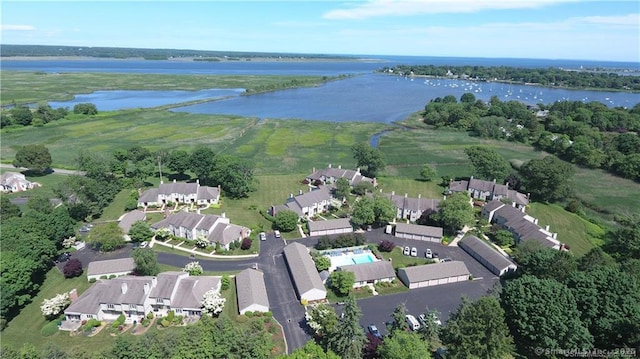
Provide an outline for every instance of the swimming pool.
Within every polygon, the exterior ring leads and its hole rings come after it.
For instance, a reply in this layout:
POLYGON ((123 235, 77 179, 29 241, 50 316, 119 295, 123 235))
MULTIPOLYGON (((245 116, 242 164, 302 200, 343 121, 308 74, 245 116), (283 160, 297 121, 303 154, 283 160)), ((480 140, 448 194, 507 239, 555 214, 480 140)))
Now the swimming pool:
POLYGON ((337 269, 339 267, 357 264, 361 264, 373 262, 377 260, 373 254, 368 250, 359 250, 359 253, 354 253, 353 251, 341 252, 336 255, 327 255, 331 262, 330 271, 337 269))
POLYGON ((374 262, 375 258, 369 253, 363 253, 365 254, 360 254, 356 255, 351 258, 354 264, 360 264, 374 262))

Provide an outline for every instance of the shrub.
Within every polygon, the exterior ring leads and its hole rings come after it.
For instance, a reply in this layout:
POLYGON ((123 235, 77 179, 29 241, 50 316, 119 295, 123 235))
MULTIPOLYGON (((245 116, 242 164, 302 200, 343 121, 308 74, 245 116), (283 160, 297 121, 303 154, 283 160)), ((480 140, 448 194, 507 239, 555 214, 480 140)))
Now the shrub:
POLYGON ((171 322, 165 318, 161 320, 160 325, 165 328, 169 326, 171 322))
POLYGON ((246 323, 248 321, 248 317, 244 315, 239 315, 237 318, 238 323, 246 323))
POLYGON ((96 282, 96 278, 94 277, 95 278, 91 278, 89 281, 89 283, 95 283, 96 282))
POLYGON ((278 330, 277 326, 275 325, 270 325, 268 330, 270 334, 275 334, 278 330))
POLYGON ((149 312, 146 316, 146 318, 151 320, 152 318, 153 320, 154 316, 153 312, 149 312))
POLYGON ((171 322, 174 320, 175 316, 175 312, 172 310, 168 312, 166 319, 171 322))
POLYGON ((226 274, 224 274, 221 279, 221 290, 223 291, 228 289, 230 285, 230 279, 228 275, 226 274))
POLYGON ((148 327, 150 323, 150 319, 146 318, 144 318, 141 322, 141 323, 144 327, 148 327))
POLYGON ((378 247, 380 251, 385 252, 391 252, 395 247, 396 246, 394 242, 388 240, 385 240, 381 241, 378 247))
POLYGON ((109 275, 108 279, 113 279, 117 277, 117 275, 113 274, 111 275, 109 275))
POLYGON ((66 279, 67 278, 71 278, 79 276, 83 273, 82 264, 79 259, 73 258, 66 262, 63 268, 63 273, 66 279))
POLYGON ((251 247, 252 243, 252 240, 249 238, 245 238, 242 240, 241 247, 239 247, 243 250, 247 250, 251 247))
POLYGON ((101 278, 99 279, 107 279, 109 278, 105 275, 103 275, 99 277, 101 278))
POLYGON ((249 318, 253 317, 254 315, 255 314, 251 311, 248 311, 243 314, 249 318))
POLYGON ((58 322, 57 320, 47 323, 41 330, 41 332, 42 336, 46 337, 50 336, 54 334, 58 331, 58 322))

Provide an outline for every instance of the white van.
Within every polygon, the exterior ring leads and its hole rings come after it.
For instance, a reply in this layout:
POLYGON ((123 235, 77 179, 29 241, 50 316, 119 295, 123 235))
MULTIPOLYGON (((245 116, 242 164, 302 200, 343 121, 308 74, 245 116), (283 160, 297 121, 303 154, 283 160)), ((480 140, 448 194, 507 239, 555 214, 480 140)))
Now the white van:
POLYGON ((420 324, 416 318, 412 315, 406 315, 406 321, 412 331, 416 331, 420 329, 420 324))

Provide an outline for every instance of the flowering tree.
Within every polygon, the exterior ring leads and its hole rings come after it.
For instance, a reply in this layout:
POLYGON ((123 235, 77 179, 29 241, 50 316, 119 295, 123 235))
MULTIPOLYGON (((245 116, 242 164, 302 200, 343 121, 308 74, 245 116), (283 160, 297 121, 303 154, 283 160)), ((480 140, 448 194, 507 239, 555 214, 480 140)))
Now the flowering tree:
POLYGON ((219 293, 213 289, 206 292, 203 296, 202 304, 203 312, 211 315, 212 316, 217 315, 222 312, 226 299, 221 297, 219 293))
POLYGON ((200 248, 206 248, 210 243, 207 238, 206 238, 203 236, 198 236, 196 239, 196 246, 200 248))
POLYGON ((63 248, 69 248, 74 245, 74 244, 76 241, 76 237, 74 236, 75 237, 64 238, 62 244, 63 248))
POLYGON ((70 298, 67 292, 62 294, 58 294, 53 298, 49 299, 45 299, 40 307, 41 310, 44 316, 48 318, 57 317, 55 316, 59 315, 71 302, 70 298))
POLYGON ((191 276, 198 276, 202 274, 203 273, 203 269, 199 262, 195 261, 193 262, 187 263, 183 269, 183 272, 187 272, 191 276))
POLYGON ((170 237, 171 233, 168 228, 161 228, 157 230, 155 234, 155 237, 157 240, 164 241, 170 237))

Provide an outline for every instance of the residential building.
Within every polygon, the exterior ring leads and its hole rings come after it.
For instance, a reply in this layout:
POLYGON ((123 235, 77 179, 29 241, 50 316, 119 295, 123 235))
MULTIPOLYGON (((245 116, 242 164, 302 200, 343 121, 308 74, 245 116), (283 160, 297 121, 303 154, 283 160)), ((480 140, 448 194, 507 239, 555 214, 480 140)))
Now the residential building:
POLYGON ((341 164, 335 169, 330 163, 327 168, 318 170, 314 167, 311 174, 306 177, 306 181, 310 184, 315 185, 321 184, 322 185, 333 184, 340 178, 344 178, 348 180, 351 187, 361 182, 369 182, 375 187, 377 186, 377 182, 375 178, 369 178, 361 174, 360 167, 355 170, 347 169, 342 169, 341 164))
POLYGON ((271 215, 275 216, 279 212, 283 210, 291 210, 297 213, 301 217, 311 218, 318 214, 325 212, 329 209, 333 196, 330 189, 326 186, 322 186, 316 189, 310 188, 307 193, 302 191, 295 197, 292 193, 284 205, 276 206, 271 206, 271 215))
POLYGON ((249 311, 250 312, 269 312, 269 302, 263 273, 252 268, 248 268, 239 273, 235 276, 237 296, 238 306, 239 313, 242 315, 249 311))
POLYGON ((504 229, 510 231, 514 236, 516 243, 523 241, 533 240, 545 247, 557 249, 562 249, 566 247, 557 240, 557 233, 550 232, 549 225, 542 229, 538 224, 538 219, 528 215, 524 211, 525 207, 517 208, 515 204, 507 205, 498 200, 493 200, 483 206, 481 213, 490 223, 494 223, 499 225, 504 229))
MULTIPOLYGON (((119 222, 118 220, 118 225, 122 230, 125 235, 127 235, 132 225, 137 222, 146 220, 146 215, 144 211, 136 210, 127 213, 120 217, 119 222)), ((126 236, 128 240, 128 236, 126 236)))
POLYGON ((178 182, 174 181, 170 183, 163 183, 157 188, 150 189, 142 193, 138 200, 138 207, 157 206, 161 206, 170 203, 208 205, 219 203, 220 195, 221 191, 220 186, 216 187, 201 186, 198 179, 195 183, 188 183, 178 182))
POLYGON ((126 323, 139 322, 150 312, 160 316, 166 315, 170 310, 174 310, 176 314, 181 315, 198 317, 202 315, 202 296, 209 290, 220 291, 220 277, 210 277, 206 276, 190 277, 188 273, 178 272, 160 273, 157 277, 145 276, 138 277, 130 276, 124 276, 109 280, 99 280, 74 301, 64 312, 66 321, 79 322, 93 318, 102 321, 114 321, 121 315, 125 315, 126 323))
POLYGON ((108 278, 115 275, 117 277, 127 275, 133 273, 136 267, 133 258, 128 258, 115 259, 89 262, 87 270, 87 278, 90 282, 93 279, 108 278))
POLYGON ((198 238, 205 238, 212 244, 219 243, 222 248, 229 249, 230 243, 241 240, 250 236, 251 230, 245 227, 231 224, 229 219, 223 214, 219 216, 206 214, 207 215, 182 211, 177 213, 171 214, 165 219, 150 226, 154 231, 165 227, 172 235, 190 240, 195 240, 198 238))
POLYGON ((473 236, 467 236, 458 243, 459 246, 482 264, 493 273, 496 275, 501 276, 506 273, 517 270, 517 266, 512 261, 489 244, 477 237, 473 236))
POLYGON ((284 249, 284 254, 289 271, 299 299, 311 302, 312 301, 325 300, 327 292, 318 273, 313 260, 307 248, 302 244, 294 242, 288 245, 284 249))
POLYGON ((394 269, 390 261, 375 261, 373 262, 349 265, 339 267, 339 270, 355 273, 355 282, 353 286, 354 288, 358 288, 369 285, 375 284, 381 282, 391 282, 396 278, 394 269))
POLYGON ((442 242, 443 234, 443 228, 439 227, 426 226, 422 225, 411 224, 401 223, 397 223, 395 227, 395 236, 399 238, 403 238, 417 240, 440 243, 442 242))
POLYGON ((14 172, 4 172, 0 177, 0 190, 6 193, 10 193, 26 191, 41 186, 37 183, 28 181, 24 175, 20 173, 14 172))
POLYGON ((336 234, 349 233, 353 232, 353 226, 348 218, 338 218, 340 219, 323 220, 313 221, 309 221, 307 224, 309 231, 309 235, 312 236, 331 235, 336 234))
POLYGON ((463 261, 452 261, 402 268, 398 269, 398 276, 409 289, 419 288, 444 284, 459 282, 469 280, 470 273, 463 261))
POLYGON ((397 212, 396 217, 398 219, 406 219, 412 222, 416 222, 424 213, 429 214, 435 212, 437 212, 440 201, 439 199, 429 199, 421 198, 420 193, 417 198, 409 197, 407 193, 403 196, 395 194, 395 191, 390 194, 383 195, 388 198, 393 202, 397 212))
POLYGON ((471 176, 469 181, 464 180, 458 181, 451 181, 448 188, 447 193, 468 192, 470 197, 484 201, 499 200, 505 199, 505 201, 509 201, 515 204, 516 207, 521 208, 528 206, 529 200, 528 195, 509 189, 508 184, 497 184, 495 178, 493 181, 479 180, 471 176))

